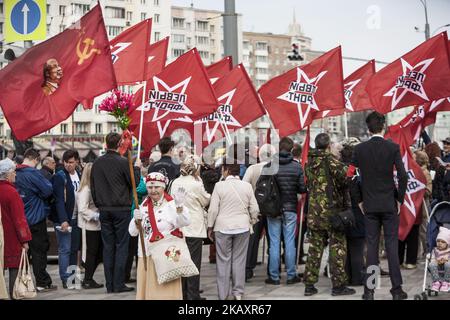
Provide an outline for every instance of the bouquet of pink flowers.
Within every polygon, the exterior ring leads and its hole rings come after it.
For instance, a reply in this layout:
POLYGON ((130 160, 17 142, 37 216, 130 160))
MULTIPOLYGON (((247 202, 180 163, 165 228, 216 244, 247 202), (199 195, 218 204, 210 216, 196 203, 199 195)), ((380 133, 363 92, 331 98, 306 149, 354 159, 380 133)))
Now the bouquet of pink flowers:
POLYGON ((115 89, 112 94, 103 100, 99 107, 99 110, 107 111, 110 115, 114 116, 117 120, 121 129, 126 130, 130 123, 130 119, 127 114, 129 109, 133 106, 133 94, 128 94, 121 91, 117 89, 115 89))

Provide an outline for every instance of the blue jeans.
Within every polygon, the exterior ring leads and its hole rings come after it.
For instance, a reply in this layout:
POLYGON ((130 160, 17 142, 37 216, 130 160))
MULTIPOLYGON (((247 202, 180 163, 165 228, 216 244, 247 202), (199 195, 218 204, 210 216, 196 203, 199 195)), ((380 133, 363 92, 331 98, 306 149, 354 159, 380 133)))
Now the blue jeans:
POLYGON ((281 218, 267 218, 269 238, 270 238, 269 253, 269 275, 272 280, 280 280, 280 245, 281 231, 283 233, 285 248, 285 262, 288 280, 296 277, 296 266, 295 261, 296 257, 295 236, 295 232, 297 216, 297 212, 284 212, 281 218))
POLYGON ((59 274, 62 281, 66 282, 71 273, 68 272, 69 265, 70 265, 71 247, 71 232, 62 232, 56 229, 56 227, 61 225, 59 222, 54 224, 56 236, 58 244, 58 254, 59 274))

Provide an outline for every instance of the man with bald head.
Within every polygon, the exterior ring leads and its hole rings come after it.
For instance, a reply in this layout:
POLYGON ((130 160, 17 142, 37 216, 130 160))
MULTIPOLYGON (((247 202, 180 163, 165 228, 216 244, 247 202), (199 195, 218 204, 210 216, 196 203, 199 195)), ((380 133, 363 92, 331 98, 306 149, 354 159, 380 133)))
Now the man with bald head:
POLYGON ((62 68, 59 65, 58 61, 51 57, 44 65, 43 72, 44 78, 44 82, 42 85, 42 89, 45 95, 48 96, 52 94, 56 91, 63 76, 62 68))

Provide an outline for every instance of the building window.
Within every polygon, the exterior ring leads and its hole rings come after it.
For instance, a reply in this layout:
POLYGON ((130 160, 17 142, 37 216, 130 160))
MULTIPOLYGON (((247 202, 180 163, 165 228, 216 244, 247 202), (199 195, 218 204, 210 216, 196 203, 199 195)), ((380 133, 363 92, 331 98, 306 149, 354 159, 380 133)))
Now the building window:
POLYGON ((200 57, 203 59, 209 59, 209 52, 207 51, 199 51, 200 57))
POLYGON ((189 22, 187 23, 186 24, 186 28, 189 32, 191 29, 191 23, 189 22))
POLYGON ((0 123, 0 136, 3 137, 4 136, 3 131, 4 133, 4 127, 3 123, 0 123))
POLYGON ((267 43, 265 42, 256 42, 256 50, 267 50, 267 43))
MULTIPOLYGON (((51 24, 47 24, 47 28, 46 31, 47 29, 47 34, 51 33, 50 32, 50 28, 51 24)), ((2 33, 2 30, 0 30, 0 33, 2 33)))
POLYGON ((175 29, 184 29, 184 23, 185 19, 181 18, 174 18, 176 17, 172 18, 172 27, 175 29))
POLYGON ((141 4, 145 5, 146 4, 146 0, 141 0, 141 2, 140 0, 141 4))
POLYGON ((256 56, 256 62, 266 62, 267 64, 267 56, 256 56))
POLYGON ((3 22, 0 22, 0 34, 3 34, 3 22))
POLYGON ((142 21, 146 19, 146 13, 141 13, 141 21, 142 21))
POLYGON ((210 25, 210 32, 213 33, 215 32, 215 26, 214 25, 210 25))
POLYGON ((208 37, 200 36, 196 36, 196 44, 205 45, 207 45, 209 43, 209 39, 208 37))
POLYGON ((159 6, 159 0, 154 0, 154 4, 155 6, 159 6))
POLYGON ((0 3, 0 14, 3 14, 3 3, 0 3))
POLYGON ((75 134, 87 134, 88 132, 87 127, 88 129, 87 123, 77 122, 75 124, 75 134))
POLYGON ((196 28, 197 31, 206 31, 207 33, 208 29, 208 21, 197 21, 196 28))
POLYGON ((155 42, 160 40, 161 35, 160 32, 155 32, 154 35, 154 40, 155 42))
POLYGON ((249 50, 250 49, 249 45, 249 41, 244 41, 243 44, 243 49, 245 50, 249 50))
POLYGON ((59 15, 61 16, 65 16, 66 14, 66 6, 62 5, 60 5, 59 8, 59 15))
POLYGON ((66 26, 66 25, 61 24, 60 27, 60 31, 58 32, 63 32, 65 30, 66 26))
POLYGON ((214 39, 210 39, 210 42, 211 46, 215 46, 215 40, 214 39))
POLYGON ((79 104, 76 109, 76 112, 83 112, 84 109, 82 105, 80 104, 79 104))
POLYGON ((264 68, 256 68, 256 73, 261 74, 266 74, 268 73, 268 69, 264 68))
POLYGON ((108 32, 109 36, 114 37, 118 35, 123 31, 123 27, 115 26, 109 26, 108 28, 108 32))
POLYGON ((67 134, 67 130, 68 126, 67 124, 61 124, 60 127, 61 134, 67 134))
POLYGON ((72 3, 72 15, 83 15, 87 13, 90 9, 90 5, 74 3, 72 3))
POLYGON ((175 43, 184 43, 185 41, 185 36, 181 34, 173 34, 172 37, 172 42, 175 43))
POLYGON ((160 20, 160 14, 154 14, 154 16, 153 21, 157 24, 159 24, 160 20))
POLYGON ((182 55, 182 53, 183 55, 185 51, 182 49, 172 49, 172 56, 174 57, 178 57, 182 55))
POLYGON ((126 13, 126 17, 127 21, 131 21, 132 19, 132 12, 131 11, 127 11, 126 13))
POLYGON ((125 10, 124 8, 112 7, 106 7, 105 9, 107 18, 113 18, 124 19, 125 17, 125 10))
POLYGON ((97 123, 95 126, 95 133, 97 134, 101 134, 102 132, 102 125, 101 123, 97 123))
POLYGON ((50 4, 47 4, 46 6, 46 10, 47 16, 50 12, 50 4))
POLYGON ((119 127, 117 123, 112 123, 111 126, 111 132, 117 132, 119 131, 119 127))
POLYGON ((211 61, 215 61, 215 54, 213 53, 210 54, 211 61))
POLYGON ((191 45, 191 37, 187 37, 186 40, 187 45, 191 45))

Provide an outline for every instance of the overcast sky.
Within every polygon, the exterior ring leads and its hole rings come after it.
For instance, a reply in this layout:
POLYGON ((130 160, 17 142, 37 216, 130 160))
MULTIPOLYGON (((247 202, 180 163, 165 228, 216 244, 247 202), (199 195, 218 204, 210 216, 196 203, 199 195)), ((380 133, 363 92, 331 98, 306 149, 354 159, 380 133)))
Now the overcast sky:
MULTIPOLYGON (((343 56, 372 59, 389 62, 399 57, 424 41, 424 33, 415 31, 414 27, 418 26, 422 32, 425 24, 424 8, 420 0, 312 0, 236 0, 236 10, 243 15, 243 31, 286 33, 295 11, 297 20, 301 25, 306 36, 312 37, 312 50, 326 51, 342 44, 343 56)), ((430 28, 432 34, 437 28, 450 23, 450 0, 427 0, 430 28)), ((172 5, 189 6, 193 2, 196 8, 224 10, 223 0, 172 0, 172 5)), ((344 74, 347 75, 364 63, 344 60, 344 74)), ((446 27, 436 32, 445 31, 450 32, 450 28, 446 27)), ((378 69, 383 66, 379 64, 378 69)))

